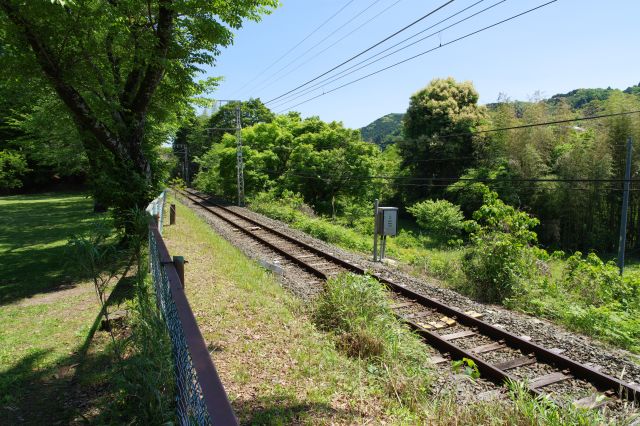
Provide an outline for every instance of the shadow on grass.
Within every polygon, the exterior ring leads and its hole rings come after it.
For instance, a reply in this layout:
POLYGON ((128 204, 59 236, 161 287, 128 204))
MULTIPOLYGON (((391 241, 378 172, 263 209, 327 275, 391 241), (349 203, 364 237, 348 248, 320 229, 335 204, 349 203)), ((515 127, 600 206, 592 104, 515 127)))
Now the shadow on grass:
MULTIPOLYGON (((100 310, 83 343, 77 349, 47 368, 40 368, 43 359, 50 351, 38 350, 24 357, 11 368, 0 374, 0 424, 61 424, 94 422, 96 418, 107 420, 113 416, 111 406, 113 399, 115 376, 119 371, 114 364, 114 356, 109 344, 105 350, 95 353, 88 352, 103 318, 103 310, 100 310)), ((128 276, 119 280, 106 303, 110 311, 134 297, 135 276, 128 276)), ((100 338, 108 340, 106 333, 101 333, 100 338)))
POLYGON ((301 424, 313 423, 314 418, 316 420, 322 419, 323 421, 341 419, 345 420, 353 419, 355 412, 351 412, 336 409, 325 403, 308 403, 298 401, 295 397, 283 395, 279 396, 266 397, 249 400, 236 400, 232 404, 237 417, 242 425, 278 425, 301 424))
POLYGON ((74 282, 81 278, 73 269, 72 260, 68 259, 67 242, 73 234, 82 234, 92 229, 100 221, 108 220, 105 214, 95 214, 92 210, 92 202, 81 194, 43 194, 37 195, 5 197, 0 200, 0 208, 3 212, 0 216, 0 306, 40 293, 73 286, 74 282))

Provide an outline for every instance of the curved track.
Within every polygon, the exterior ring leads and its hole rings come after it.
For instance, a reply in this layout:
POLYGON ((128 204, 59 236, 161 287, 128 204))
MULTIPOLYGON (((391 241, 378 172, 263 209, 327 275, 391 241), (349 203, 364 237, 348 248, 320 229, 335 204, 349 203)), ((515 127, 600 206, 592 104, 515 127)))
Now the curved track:
MULTIPOLYGON (((323 281, 346 271, 358 274, 369 274, 387 286, 392 292, 394 300, 392 306, 397 315, 429 344, 452 359, 472 359, 482 376, 498 384, 503 384, 508 380, 526 380, 529 384, 529 390, 533 395, 548 394, 556 401, 571 402, 579 406, 595 408, 606 405, 614 406, 626 400, 640 405, 640 388, 600 372, 597 368, 580 363, 562 355, 560 350, 548 349, 532 342, 525 336, 518 336, 484 321, 475 312, 464 312, 410 290, 403 285, 386 278, 380 274, 370 274, 358 265, 344 260, 215 202, 193 191, 181 192, 182 195, 238 230, 281 255, 284 259, 306 270, 323 281)), ((443 358, 436 362, 448 360, 443 358)))

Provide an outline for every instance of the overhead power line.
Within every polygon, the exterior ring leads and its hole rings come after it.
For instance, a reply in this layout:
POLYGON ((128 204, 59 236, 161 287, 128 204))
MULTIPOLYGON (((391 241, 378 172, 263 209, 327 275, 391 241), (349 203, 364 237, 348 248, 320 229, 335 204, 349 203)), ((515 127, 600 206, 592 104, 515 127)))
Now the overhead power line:
MULTIPOLYGON (((318 52, 313 56, 287 72, 266 86, 255 90, 263 90, 297 70, 328 50, 346 38, 390 9, 402 1, 403 0, 397 0, 361 24, 326 47, 318 52)), ((312 47, 295 60, 291 62, 286 66, 283 69, 302 57, 312 49, 312 47)), ((322 41, 326 40, 331 35, 336 32, 335 31, 322 40, 322 41)), ((272 77, 279 72, 278 70, 272 77)), ((315 48, 320 42, 314 46, 315 48)), ((372 4, 367 9, 373 6, 372 4)))
MULTIPOLYGON (((559 124, 563 124, 584 121, 606 118, 636 114, 640 113, 640 110, 632 110, 634 111, 629 111, 617 113, 613 113, 567 119, 543 122, 507 127, 487 129, 485 130, 480 130, 467 133, 446 134, 438 137, 445 138, 467 135, 471 135, 489 133, 512 130, 559 124)), ((623 145, 615 145, 618 146, 625 146, 623 145)))
MULTIPOLYGON (((466 181, 481 183, 489 183, 493 186, 510 185, 514 183, 523 183, 550 182, 567 184, 574 183, 612 183, 611 180, 601 179, 523 179, 519 180, 511 179, 493 179, 467 178, 466 181)), ((450 187, 451 183, 417 182, 419 183, 407 182, 394 182, 394 186, 433 187, 450 187)), ((321 175, 309 175, 287 172, 286 175, 311 180, 317 180, 327 182, 335 179, 336 175, 319 176, 321 175)), ((570 185, 563 185, 563 188, 575 190, 593 190, 593 188, 586 188, 582 186, 570 185)), ((526 186, 518 185, 516 189, 523 189, 540 190, 546 188, 537 186, 526 186)), ((598 190, 622 191, 624 188, 604 187, 598 187, 598 190)), ((361 181, 365 179, 356 179, 356 176, 348 176, 343 180, 350 181, 361 181)), ((466 186, 454 189, 458 190, 467 190, 473 188, 466 186)), ((260 171, 271 173, 279 173, 273 170, 263 169, 260 171)), ((381 177, 370 176, 367 180, 381 179, 381 177)), ((640 180, 631 180, 631 182, 640 182, 640 180)), ((633 191, 640 191, 640 189, 630 189, 633 191)), ((619 180, 613 183, 618 183, 625 180, 619 180)))
POLYGON ((262 86, 257 87, 254 91, 259 91, 264 90, 291 73, 309 61, 305 61, 297 67, 287 72, 273 81, 268 82, 274 77, 305 56, 311 51, 320 45, 336 33, 348 25, 382 0, 375 0, 344 23, 307 49, 295 58, 266 78, 262 86))
MULTIPOLYGON (((331 93, 372 76, 410 61, 442 48, 460 41, 490 29, 542 8, 558 1, 559 0, 552 0, 543 4, 507 18, 490 25, 466 34, 455 39, 407 58, 368 74, 351 81, 303 101, 291 107, 285 109, 280 112, 285 111, 296 107, 325 95, 331 93)), ((291 93, 294 89, 286 94, 291 93)))
POLYGON ((288 50, 277 59, 264 69, 255 77, 238 89, 236 93, 241 91, 250 84, 254 82, 261 75, 270 69, 289 54, 317 32, 350 5, 354 0, 350 0, 345 4, 337 11, 323 22, 305 37, 300 41, 288 50))
POLYGON ((437 12, 453 2, 455 0, 449 0, 435 9, 434 9, 416 20, 390 35, 378 42, 355 55, 338 65, 295 88, 281 95, 266 102, 267 104, 276 100, 324 76, 338 68, 353 60, 378 46, 406 30, 437 12))
POLYGON ((501 0, 450 25, 440 29, 374 61, 370 62, 371 60, 433 28, 459 15, 485 1, 486 0, 479 0, 472 4, 426 28, 388 47, 383 50, 368 57, 333 75, 327 77, 313 84, 297 94, 295 92, 288 95, 277 101, 277 103, 285 104, 301 97, 311 92, 316 91, 318 87, 330 84, 384 59, 399 52, 455 26, 489 10, 508 0, 501 0), (369 63, 354 70, 353 69, 368 62, 369 63))

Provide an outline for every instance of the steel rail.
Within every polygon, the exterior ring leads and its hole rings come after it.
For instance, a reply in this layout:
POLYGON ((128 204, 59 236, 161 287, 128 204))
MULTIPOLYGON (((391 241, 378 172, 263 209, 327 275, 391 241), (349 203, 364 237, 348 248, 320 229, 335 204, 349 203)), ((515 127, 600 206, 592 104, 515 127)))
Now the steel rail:
MULTIPOLYGON (((536 360, 549 364, 561 370, 569 370, 574 377, 586 381, 602 392, 613 391, 620 397, 636 403, 640 403, 640 387, 636 387, 581 363, 536 344, 438 301, 415 292, 376 273, 370 273, 363 268, 359 267, 255 220, 219 204, 208 200, 200 195, 192 192, 183 193, 186 197, 237 228, 236 223, 211 209, 203 203, 192 198, 194 196, 228 213, 282 238, 350 271, 365 275, 370 275, 389 287, 392 291, 415 301, 423 306, 432 308, 465 326, 476 329, 482 334, 496 340, 502 341, 509 347, 535 356, 536 360)), ((510 374, 491 365, 478 356, 467 351, 448 341, 441 339, 439 335, 428 330, 409 320, 402 319, 429 343, 441 351, 460 358, 469 358, 475 362, 481 374, 494 382, 501 384, 508 380, 515 380, 510 374)), ((328 279, 326 274, 247 229, 239 227, 244 232, 255 238, 320 278, 328 279)), ((530 389, 531 393, 538 395, 542 393, 536 389, 530 389)))

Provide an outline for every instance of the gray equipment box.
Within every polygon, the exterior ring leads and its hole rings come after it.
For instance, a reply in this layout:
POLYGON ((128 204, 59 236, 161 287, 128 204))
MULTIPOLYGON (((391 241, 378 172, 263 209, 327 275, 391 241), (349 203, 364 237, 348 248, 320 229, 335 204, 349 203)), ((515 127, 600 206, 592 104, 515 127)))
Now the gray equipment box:
POLYGON ((397 218, 398 208, 394 207, 378 207, 378 234, 385 236, 395 236, 397 233, 397 218))

